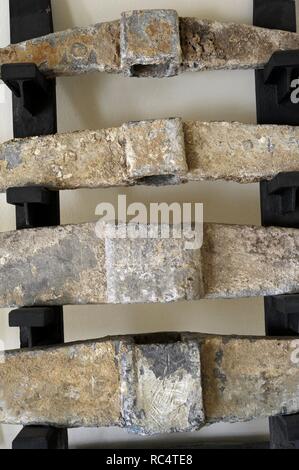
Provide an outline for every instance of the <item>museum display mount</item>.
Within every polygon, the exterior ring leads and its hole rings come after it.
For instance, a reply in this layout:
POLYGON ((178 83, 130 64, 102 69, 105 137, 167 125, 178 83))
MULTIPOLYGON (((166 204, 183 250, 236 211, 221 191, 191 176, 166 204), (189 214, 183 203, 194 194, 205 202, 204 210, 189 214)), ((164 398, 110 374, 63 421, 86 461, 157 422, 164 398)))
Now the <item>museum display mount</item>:
MULTIPOLYGON (((298 106, 290 101, 290 79, 299 68, 299 52, 293 52, 285 51, 276 53, 264 70, 255 71, 256 85, 257 123, 264 124, 299 125, 298 106), (287 83, 289 90, 285 89, 287 83)), ((274 180, 267 182, 262 182, 260 186, 262 223, 266 226, 299 227, 299 209, 297 196, 299 189, 299 173, 286 173, 278 175, 274 180)), ((299 295, 286 295, 274 297, 265 297, 265 313, 266 335, 271 336, 296 336, 299 332, 299 295)), ((296 32, 296 3, 292 0, 254 0, 254 18, 253 22, 255 26, 286 30, 292 32, 296 32)), ((270 448, 274 449, 299 448, 299 415, 270 418, 270 448)))
MULTIPOLYGON (((3 79, 13 92, 14 137, 23 137, 52 134, 57 131, 55 80, 46 80, 34 64, 15 65, 10 64, 2 69, 3 79)), ((298 106, 289 103, 290 89, 290 80, 299 68, 299 58, 296 64, 296 53, 289 54, 281 52, 272 58, 264 70, 256 70, 256 86, 258 122, 262 124, 280 124, 299 125, 298 106)), ((299 209, 298 204, 299 178, 298 174, 280 174, 274 181, 261 183, 261 200, 263 224, 287 227, 299 227, 299 209), (280 214, 276 212, 280 206, 280 214)), ((34 307, 10 312, 10 326, 20 327, 21 347, 28 347, 63 343, 63 307, 34 307)), ((8 202, 16 205, 16 215, 17 229, 21 229, 59 224, 59 192, 50 191, 46 188, 12 188, 7 191, 8 202)), ((11 32, 11 42, 15 43, 53 32, 53 27, 50 0, 10 0, 11 32)), ((299 329, 299 295, 282 296, 265 298, 265 307, 266 329, 268 335, 297 336, 299 329)), ((295 0, 254 0, 254 25, 262 27, 296 31, 296 15, 295 0)), ((29 426, 24 428, 13 442, 13 449, 28 448, 34 449, 43 448, 68 448, 67 431, 50 427, 29 426)), ((270 448, 299 448, 299 415, 270 418, 270 448)), ((206 448, 214 448, 210 444, 206 448)), ((236 448, 240 447, 236 442, 236 448)))

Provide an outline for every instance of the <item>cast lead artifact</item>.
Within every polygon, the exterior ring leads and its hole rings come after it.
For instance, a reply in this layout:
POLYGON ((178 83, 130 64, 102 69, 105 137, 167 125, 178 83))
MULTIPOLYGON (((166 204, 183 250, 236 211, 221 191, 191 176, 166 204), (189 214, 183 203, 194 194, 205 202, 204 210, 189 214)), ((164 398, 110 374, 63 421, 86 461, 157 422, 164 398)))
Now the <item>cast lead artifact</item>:
POLYGON ((181 238, 164 238, 156 231, 157 225, 141 226, 120 224, 118 228, 121 232, 112 233, 110 223, 107 230, 99 230, 98 223, 85 224, 0 233, 0 307, 15 306, 86 304, 119 304, 165 302, 211 298, 229 298, 299 293, 299 230, 291 229, 230 225, 204 224, 202 248, 195 248, 195 244, 190 242, 190 235, 198 235, 198 246, 200 246, 200 230, 181 233, 181 238))
POLYGON ((196 431, 207 423, 247 421, 257 418, 299 412, 299 341, 292 339, 276 339, 245 337, 227 337, 182 333, 165 334, 160 335, 117 337, 42 349, 4 352, 0 366, 0 423, 31 425, 37 424, 72 427, 120 426, 136 433, 148 434, 196 431))
POLYGON ((267 125, 253 125, 223 122, 184 122, 178 118, 128 123, 118 128, 93 131, 87 131, 13 140, 0 145, 0 191, 4 191, 11 187, 31 185, 40 185, 55 189, 66 189, 123 186, 138 184, 149 184, 158 185, 217 179, 232 180, 242 183, 249 183, 272 178, 280 172, 299 171, 299 127, 267 125))
POLYGON ((259 28, 253 26, 191 18, 179 18, 175 10, 141 10, 123 13, 120 20, 67 30, 0 49, 0 64, 29 62, 34 63, 49 77, 82 74, 96 71, 122 74, 134 77, 170 77, 189 70, 194 71, 224 69, 237 69, 260 68, 266 64, 274 52, 281 50, 299 50, 299 35, 289 32, 259 28))

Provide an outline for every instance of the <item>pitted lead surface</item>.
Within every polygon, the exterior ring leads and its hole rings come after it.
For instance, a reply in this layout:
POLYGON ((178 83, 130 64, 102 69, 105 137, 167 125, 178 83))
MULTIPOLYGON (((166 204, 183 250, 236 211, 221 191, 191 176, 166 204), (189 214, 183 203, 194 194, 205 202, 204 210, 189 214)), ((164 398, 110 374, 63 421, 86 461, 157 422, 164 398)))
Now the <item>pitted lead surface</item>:
POLYGON ((178 118, 163 119, 128 123, 118 128, 60 134, 22 139, 17 139, 0 144, 0 190, 4 191, 10 187, 33 185, 40 185, 56 189, 67 189, 124 186, 137 184, 158 185, 180 184, 189 181, 216 180, 230 180, 242 183, 250 183, 272 178, 281 172, 299 171, 299 128, 289 126, 257 125, 223 122, 207 122, 191 121, 183 122, 178 118))
POLYGON ((173 10, 150 10, 136 11, 123 13, 121 21, 121 61, 123 72, 129 76, 138 77, 170 77, 178 74, 182 61, 182 56, 180 44, 180 31, 178 14, 173 10))
POLYGON ((185 152, 185 145, 183 125, 182 119, 177 118, 169 119, 149 121, 144 121, 126 124, 123 126, 125 138, 125 149, 126 161, 129 178, 136 182, 143 183, 162 184, 179 182, 186 176, 188 169, 185 152))
POLYGON ((201 376, 200 351, 198 341, 187 340, 180 342, 141 344, 125 341, 121 342, 120 354, 122 401, 121 405, 124 421, 129 430, 142 434, 150 434, 176 432, 188 432, 197 430, 205 424, 205 416, 203 406, 201 376))
POLYGON ((188 251, 185 247, 186 239, 139 239, 122 239, 106 237, 106 253, 107 303, 120 303, 125 304, 130 303, 169 302, 200 299, 204 294, 200 249, 188 251))
POLYGON ((122 74, 135 77, 169 77, 188 70, 193 71, 224 69, 237 69, 260 68, 266 64, 275 51, 299 49, 299 35, 295 33, 260 28, 243 24, 225 23, 203 19, 189 18, 179 18, 174 10, 138 10, 124 13, 121 20, 63 31, 0 49, 0 64, 29 62, 34 63, 49 77, 64 75, 77 75, 96 71, 122 74))
MULTIPOLYGON (((291 229, 209 224, 204 224, 202 249, 189 249, 182 238, 154 239, 133 238, 134 224, 127 225, 129 235, 124 239, 112 239, 107 233, 102 240, 96 234, 97 223, 27 230, 0 234, 0 307, 48 305, 154 302, 165 302, 206 298, 231 298, 299 293, 299 230, 291 229)), ((139 230, 146 229, 155 234, 157 225, 139 226, 139 230)))

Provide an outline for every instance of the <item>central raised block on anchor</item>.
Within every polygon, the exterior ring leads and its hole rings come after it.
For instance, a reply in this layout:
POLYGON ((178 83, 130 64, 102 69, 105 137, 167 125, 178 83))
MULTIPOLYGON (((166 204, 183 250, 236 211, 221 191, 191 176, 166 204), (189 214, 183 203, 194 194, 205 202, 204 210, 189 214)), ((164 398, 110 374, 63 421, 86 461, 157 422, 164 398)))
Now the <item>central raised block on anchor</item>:
POLYGON ((128 12, 122 14, 121 25, 121 62, 124 73, 130 76, 137 77, 170 77, 178 74, 182 63, 182 55, 180 43, 180 33, 179 18, 177 12, 173 10, 137 10, 128 12))
POLYGON ((183 121, 179 118, 134 122, 122 125, 125 142, 125 156, 128 174, 132 182, 137 182, 145 184, 164 184, 179 183, 185 180, 188 168, 185 151, 185 139, 183 121))

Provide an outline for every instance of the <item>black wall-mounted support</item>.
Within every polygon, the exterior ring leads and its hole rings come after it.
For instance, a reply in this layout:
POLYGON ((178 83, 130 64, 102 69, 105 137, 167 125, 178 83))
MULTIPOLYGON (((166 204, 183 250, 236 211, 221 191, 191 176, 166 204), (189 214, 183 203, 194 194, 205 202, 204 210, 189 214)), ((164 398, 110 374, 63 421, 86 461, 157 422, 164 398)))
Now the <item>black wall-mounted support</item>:
POLYGON ((64 342, 63 308, 59 306, 53 306, 49 307, 43 307, 21 308, 10 312, 9 317, 9 327, 20 327, 20 342, 21 348, 29 348, 46 346, 59 344, 64 342))
POLYGON ((273 54, 269 62, 264 69, 264 81, 265 85, 274 85, 276 92, 276 98, 278 106, 284 103, 288 108, 288 104, 292 109, 291 95, 293 90, 292 81, 298 79, 299 73, 299 50, 290 50, 288 51, 279 51, 273 54))
MULTIPOLYGON (((299 125, 299 119, 298 106, 289 100, 285 100, 283 105, 279 102, 281 98, 281 92, 284 97, 290 93, 290 89, 286 91, 286 82, 283 77, 290 75, 294 76, 298 67, 295 57, 299 55, 299 51, 291 52, 285 51, 275 53, 267 66, 263 69, 256 71, 256 97, 257 117, 258 123, 277 124, 287 123, 290 125, 299 125)), ((278 29, 296 32, 296 5, 295 0, 254 0, 254 4, 253 25, 273 29, 278 29)))
POLYGON ((299 449, 299 444, 298 421, 298 415, 284 416, 270 418, 269 422, 270 426, 271 442, 271 448, 276 450, 281 449, 299 449))
POLYGON ((275 226, 295 228, 299 228, 299 172, 291 172, 289 173, 281 173, 272 180, 261 182, 260 189, 262 212, 262 225, 267 226, 275 226))
MULTIPOLYGON (((47 80, 34 64, 9 64, 1 67, 2 79, 13 92, 13 110, 14 136, 18 138, 57 133, 57 124, 55 80, 47 80)), ((9 323, 11 327, 19 327, 21 348, 28 348, 53 345, 64 342, 63 307, 35 307, 23 308, 10 312, 9 323)), ((60 225, 60 215, 59 192, 40 187, 25 187, 23 188, 10 188, 7 192, 7 202, 16 206, 16 226, 17 230, 39 227, 60 225)), ((51 0, 10 0, 10 8, 11 42, 16 43, 53 32, 51 0)), ((23 429, 14 440, 12 445, 12 449, 68 449, 68 438, 67 429, 62 429, 46 426, 28 426, 23 429)))
MULTIPOLYGON (((274 54, 264 70, 256 70, 256 89, 257 123, 264 124, 299 125, 299 104, 292 102, 291 97, 292 90, 291 85, 292 79, 299 79, 299 51, 283 51, 274 54)), ((261 183, 261 203, 262 225, 267 226, 275 226, 299 228, 299 173, 282 173, 271 181, 261 183)), ((281 296, 265 298, 265 313, 266 335, 271 336, 288 336, 295 337, 299 335, 299 295, 283 295, 281 296)), ((296 5, 294 0, 254 0, 254 25, 274 29, 279 29, 296 32, 296 5)), ((285 449, 294 448, 299 449, 299 415, 275 417, 270 419, 270 448, 275 449, 285 449)))
MULTIPOLYGON (((53 134, 57 132, 57 125, 55 80, 49 80, 44 77, 34 64, 7 64, 2 67, 3 80, 13 92, 13 117, 14 133, 15 137, 27 137, 37 135, 42 135, 53 134)), ((10 0, 10 13, 11 43, 16 43, 48 34, 53 32, 53 24, 52 17, 51 0, 10 0)))
POLYGON ((9 188, 7 191, 7 202, 16 206, 16 227, 18 230, 22 229, 38 227, 55 226, 60 224, 60 216, 59 191, 51 191, 46 188, 40 187, 22 187, 18 188, 9 188))
POLYGON ((22 430, 14 441, 12 446, 14 450, 66 450, 67 448, 66 444, 68 440, 67 431, 66 429, 59 429, 51 427, 32 426, 28 426, 22 429, 22 430))
POLYGON ((282 336, 289 337, 299 336, 299 295, 278 295, 280 296, 265 297, 265 309, 266 331, 266 336, 274 336, 278 337, 282 336))
MULTIPOLYGON (((12 91, 22 113, 28 112, 31 120, 43 117, 46 111, 52 111, 53 99, 55 92, 55 86, 53 94, 53 83, 51 80, 47 80, 39 70, 35 64, 22 63, 24 64, 4 64, 1 68, 1 77, 3 81, 10 89, 12 91)), ((46 132, 48 123, 43 122, 43 133, 46 132)), ((22 120, 22 127, 24 124, 22 120)))

